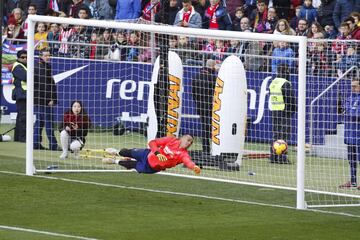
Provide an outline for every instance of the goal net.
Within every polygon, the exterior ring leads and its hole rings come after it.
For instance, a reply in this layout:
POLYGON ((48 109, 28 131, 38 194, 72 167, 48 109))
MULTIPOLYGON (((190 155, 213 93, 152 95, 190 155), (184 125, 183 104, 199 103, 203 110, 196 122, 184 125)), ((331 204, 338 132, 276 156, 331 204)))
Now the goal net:
MULTIPOLYGON (((130 171, 118 165, 106 163, 103 158, 112 158, 103 149, 110 148, 146 148, 148 141, 157 137, 190 134, 196 139, 189 152, 194 162, 202 168, 201 176, 195 176, 192 171, 179 165, 162 173, 173 175, 297 191, 297 207, 359 204, 359 191, 354 188, 338 188, 349 176, 348 157, 331 155, 330 151, 337 152, 338 145, 329 146, 321 142, 320 135, 325 139, 330 125, 338 123, 334 116, 339 94, 334 94, 335 87, 323 93, 337 78, 320 70, 317 75, 312 70, 316 60, 306 67, 306 60, 311 61, 309 42, 302 37, 256 34, 245 32, 215 31, 147 24, 89 20, 77 20, 76 25, 69 19, 38 16, 30 16, 28 50, 27 174, 50 172, 95 172, 130 171), (60 38, 46 43, 52 55, 49 63, 55 88, 50 88, 39 80, 49 68, 44 69, 44 42, 34 43, 33 36, 35 23, 57 23, 60 27, 60 38), (57 95, 51 106, 39 106, 44 95, 57 95)), ((347 88, 337 85, 337 93, 342 92, 341 99, 346 99, 347 88)))

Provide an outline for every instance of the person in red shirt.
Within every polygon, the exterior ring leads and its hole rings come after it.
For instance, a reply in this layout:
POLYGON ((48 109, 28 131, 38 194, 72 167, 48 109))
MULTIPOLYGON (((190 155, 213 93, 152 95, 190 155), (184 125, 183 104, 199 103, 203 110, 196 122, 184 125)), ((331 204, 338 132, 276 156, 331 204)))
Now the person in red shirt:
POLYGON ((76 159, 78 158, 80 149, 85 145, 85 137, 87 136, 90 124, 90 119, 82 105, 81 101, 73 101, 71 105, 71 109, 65 112, 63 119, 63 128, 60 134, 61 146, 63 151, 59 159, 64 159, 68 157, 68 150, 70 149, 74 154, 76 159))
POLYGON ((190 135, 184 135, 180 138, 170 137, 166 137, 154 139, 149 142, 149 148, 143 149, 136 148, 130 149, 122 149, 119 151, 115 149, 111 148, 106 149, 106 152, 112 155, 116 155, 124 157, 125 160, 118 160, 111 158, 104 158, 102 163, 111 164, 118 164, 128 169, 132 169, 135 168, 138 173, 146 173, 150 174, 165 170, 165 169, 174 167, 179 164, 183 163, 188 168, 198 174, 201 172, 200 167, 193 162, 190 157, 187 150, 193 144, 193 137, 190 135))

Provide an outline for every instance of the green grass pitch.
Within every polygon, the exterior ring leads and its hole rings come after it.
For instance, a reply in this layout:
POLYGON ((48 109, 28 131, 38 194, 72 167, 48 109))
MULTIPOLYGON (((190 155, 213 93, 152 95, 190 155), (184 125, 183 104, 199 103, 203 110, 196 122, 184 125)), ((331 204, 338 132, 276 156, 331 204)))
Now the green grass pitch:
POLYGON ((245 239, 249 240, 276 239, 359 239, 360 208, 356 207, 324 209, 327 211, 301 211, 295 209, 295 192, 234 184, 189 179, 158 175, 148 175, 132 173, 73 173, 39 174, 33 177, 25 176, 25 144, 10 142, 0 142, 0 240, 17 239, 35 240, 50 239, 203 239, 245 239), (346 212, 354 216, 337 214, 346 212))

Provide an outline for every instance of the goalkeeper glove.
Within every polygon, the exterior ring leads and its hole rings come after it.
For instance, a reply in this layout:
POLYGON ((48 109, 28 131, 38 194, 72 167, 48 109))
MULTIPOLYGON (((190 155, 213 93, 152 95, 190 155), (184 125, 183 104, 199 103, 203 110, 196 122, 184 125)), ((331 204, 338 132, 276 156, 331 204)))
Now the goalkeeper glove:
POLYGON ((162 162, 167 161, 167 157, 166 156, 162 154, 157 151, 154 152, 154 153, 157 157, 159 160, 160 161, 162 162))
POLYGON ((194 166, 193 170, 195 173, 196 174, 200 174, 201 170, 199 166, 195 165, 195 168, 194 166))
POLYGON ((105 152, 111 155, 114 155, 119 156, 119 150, 114 148, 107 148, 106 147, 105 152))

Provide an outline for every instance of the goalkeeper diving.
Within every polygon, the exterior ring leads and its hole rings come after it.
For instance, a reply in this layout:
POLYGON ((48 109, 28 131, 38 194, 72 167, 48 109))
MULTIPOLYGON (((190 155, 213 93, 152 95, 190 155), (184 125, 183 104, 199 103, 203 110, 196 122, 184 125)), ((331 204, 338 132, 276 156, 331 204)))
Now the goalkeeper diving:
POLYGON ((179 164, 183 163, 188 168, 198 174, 200 173, 201 169, 191 159, 187 150, 193 143, 193 137, 190 135, 184 135, 179 138, 171 137, 156 138, 148 143, 149 148, 143 149, 138 148, 117 150, 113 148, 108 148, 104 150, 109 154, 115 156, 123 156, 122 160, 114 158, 105 158, 101 161, 106 164, 117 164, 129 169, 135 169, 139 173, 145 173, 150 174, 165 170, 165 169, 174 167, 179 164))

